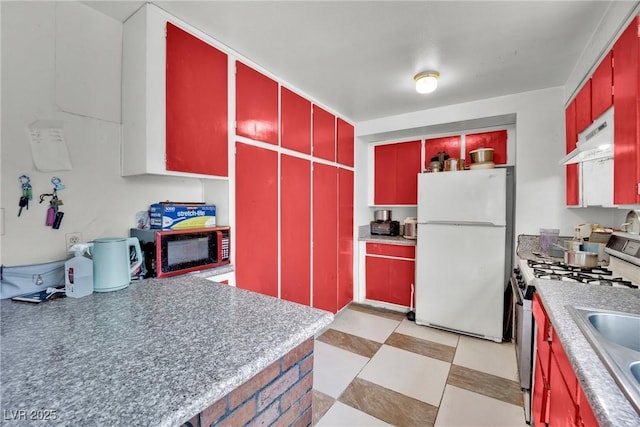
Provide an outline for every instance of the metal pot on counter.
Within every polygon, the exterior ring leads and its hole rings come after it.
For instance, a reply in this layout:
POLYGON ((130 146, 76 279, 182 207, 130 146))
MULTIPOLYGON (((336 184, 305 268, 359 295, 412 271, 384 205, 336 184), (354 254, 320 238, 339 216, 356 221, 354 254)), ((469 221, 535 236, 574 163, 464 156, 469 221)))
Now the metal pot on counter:
POLYGON ((576 250, 567 250, 564 255, 564 262, 569 265, 577 267, 588 268, 593 268, 598 266, 598 253, 589 252, 576 250))
POLYGON ((392 218, 392 211, 390 210, 375 210, 374 213, 374 220, 376 221, 383 222, 390 221, 392 218))

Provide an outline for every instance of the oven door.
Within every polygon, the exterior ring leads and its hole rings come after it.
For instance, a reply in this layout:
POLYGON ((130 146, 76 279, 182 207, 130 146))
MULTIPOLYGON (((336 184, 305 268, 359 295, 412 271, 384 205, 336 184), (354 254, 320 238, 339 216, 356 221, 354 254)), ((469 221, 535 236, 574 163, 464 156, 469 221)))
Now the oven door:
POLYGON ((533 323, 531 307, 531 300, 524 299, 522 291, 518 286, 516 278, 512 275, 511 280, 511 284, 514 296, 514 328, 516 357, 517 361, 521 388, 529 390, 531 385, 532 351, 532 333, 533 323))

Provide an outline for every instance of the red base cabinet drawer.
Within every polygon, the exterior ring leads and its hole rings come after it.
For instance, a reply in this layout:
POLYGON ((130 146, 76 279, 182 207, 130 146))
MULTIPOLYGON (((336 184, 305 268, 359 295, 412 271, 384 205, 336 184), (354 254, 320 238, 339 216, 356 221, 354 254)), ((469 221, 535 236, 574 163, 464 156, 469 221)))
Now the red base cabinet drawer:
POLYGON ((410 258, 415 259, 415 246, 409 245, 379 244, 377 243, 366 243, 366 253, 369 254, 389 256, 393 257, 410 258))

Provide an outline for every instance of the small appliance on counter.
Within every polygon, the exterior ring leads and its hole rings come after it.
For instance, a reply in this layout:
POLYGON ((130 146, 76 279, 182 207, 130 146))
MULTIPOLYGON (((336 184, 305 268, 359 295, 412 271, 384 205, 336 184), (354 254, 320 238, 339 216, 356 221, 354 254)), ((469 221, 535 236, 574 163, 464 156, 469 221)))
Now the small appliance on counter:
POLYGON ((161 278, 218 267, 230 263, 230 227, 226 226, 195 229, 171 230, 164 231, 151 229, 143 230, 134 228, 130 229, 130 235, 139 239, 142 245, 147 273, 145 278, 154 277, 161 278))
POLYGON ((370 233, 373 235, 379 235, 396 236, 400 235, 400 222, 391 220, 391 210, 376 210, 374 213, 374 221, 371 221, 370 226, 370 233))
POLYGON ((417 217, 407 217, 404 221, 404 228, 403 237, 407 239, 417 239, 417 217))
POLYGON ((99 238, 90 243, 90 253, 93 259, 93 282, 94 292, 110 292, 126 288, 131 283, 131 274, 142 265, 142 254, 139 240, 136 238, 116 237, 114 238, 99 238), (130 247, 134 248, 136 255, 136 261, 132 266, 130 262, 130 247))

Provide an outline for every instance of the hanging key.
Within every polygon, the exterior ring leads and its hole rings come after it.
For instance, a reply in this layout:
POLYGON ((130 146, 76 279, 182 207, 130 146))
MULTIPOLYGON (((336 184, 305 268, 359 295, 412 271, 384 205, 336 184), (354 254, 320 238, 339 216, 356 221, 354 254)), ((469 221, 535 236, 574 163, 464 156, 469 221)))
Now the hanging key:
POLYGON ((23 209, 26 206, 28 210, 28 204, 29 200, 27 197, 23 196, 21 196, 19 200, 19 206, 18 217, 20 216, 23 209))

